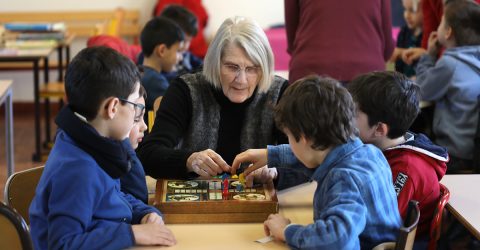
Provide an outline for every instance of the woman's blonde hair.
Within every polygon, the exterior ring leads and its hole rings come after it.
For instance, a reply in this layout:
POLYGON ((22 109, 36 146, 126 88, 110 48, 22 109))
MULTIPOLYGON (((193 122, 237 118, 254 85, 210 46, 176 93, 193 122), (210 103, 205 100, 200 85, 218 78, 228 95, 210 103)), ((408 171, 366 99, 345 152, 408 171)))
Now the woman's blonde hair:
POLYGON ((227 46, 232 43, 244 49, 249 58, 256 65, 260 67, 261 73, 257 88, 259 93, 265 92, 269 89, 273 79, 274 73, 274 59, 272 51, 266 35, 263 30, 256 22, 251 19, 243 17, 233 17, 225 20, 219 28, 210 45, 204 60, 203 73, 207 81, 211 83, 217 88, 221 88, 220 73, 224 51, 227 46))

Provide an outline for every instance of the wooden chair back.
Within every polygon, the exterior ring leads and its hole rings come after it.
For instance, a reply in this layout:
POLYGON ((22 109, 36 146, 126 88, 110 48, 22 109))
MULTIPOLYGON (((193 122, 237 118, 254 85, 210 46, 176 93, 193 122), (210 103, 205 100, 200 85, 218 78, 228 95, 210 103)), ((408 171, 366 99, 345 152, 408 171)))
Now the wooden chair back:
POLYGON ((2 249, 17 250, 29 250, 33 249, 33 246, 28 227, 26 223, 22 217, 13 209, 0 202, 0 245, 2 249))
POLYGON ((6 183, 5 187, 4 196, 5 202, 9 207, 13 208, 23 217, 27 224, 29 224, 29 218, 28 213, 30 204, 35 194, 35 190, 42 174, 44 169, 44 165, 40 167, 38 167, 15 173, 9 177, 6 183))
POLYGON ((436 209, 435 210, 434 215, 430 228, 430 240, 428 246, 428 250, 433 250, 437 249, 437 243, 440 237, 442 228, 442 220, 444 216, 444 208, 447 202, 449 201, 450 197, 450 192, 447 187, 440 183, 440 198, 436 209))
POLYGON ((160 106, 163 96, 160 96, 156 98, 153 105, 153 109, 154 110, 148 111, 148 132, 151 132, 155 119, 156 114, 160 106))
POLYGON ((410 200, 408 206, 407 215, 404 221, 403 225, 400 229, 399 235, 396 242, 395 249, 398 250, 412 250, 414 242, 417 228, 420 216, 420 212, 418 204, 418 201, 410 200))

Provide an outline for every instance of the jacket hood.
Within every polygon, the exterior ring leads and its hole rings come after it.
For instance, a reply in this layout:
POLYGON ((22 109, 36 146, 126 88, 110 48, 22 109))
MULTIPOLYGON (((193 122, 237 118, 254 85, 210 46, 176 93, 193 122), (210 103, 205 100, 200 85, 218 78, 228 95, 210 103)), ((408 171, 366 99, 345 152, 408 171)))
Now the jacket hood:
POLYGON ((446 50, 444 54, 450 56, 455 59, 466 65, 467 65, 474 70, 479 74, 480 74, 480 46, 476 45, 472 46, 466 46, 451 48, 446 50))
POLYGON ((391 148, 385 149, 385 151, 397 149, 404 149, 414 151, 419 154, 426 156, 435 160, 436 164, 432 166, 435 170, 440 180, 445 174, 447 168, 446 164, 449 160, 448 152, 446 148, 441 146, 435 145, 429 138, 422 134, 416 134, 407 132, 405 136, 406 142, 391 148))

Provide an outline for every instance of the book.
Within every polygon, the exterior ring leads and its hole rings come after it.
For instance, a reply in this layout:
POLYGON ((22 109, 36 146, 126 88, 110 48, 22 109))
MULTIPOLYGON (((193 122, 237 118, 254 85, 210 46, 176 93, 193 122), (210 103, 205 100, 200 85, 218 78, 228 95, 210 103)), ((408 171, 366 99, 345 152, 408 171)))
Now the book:
POLYGON ((16 22, 12 23, 8 23, 4 24, 5 29, 11 31, 65 31, 65 24, 61 22, 57 23, 31 23, 16 22))
POLYGON ((5 43, 4 47, 7 48, 27 49, 36 48, 48 48, 57 46, 57 41, 55 40, 6 40, 5 43))

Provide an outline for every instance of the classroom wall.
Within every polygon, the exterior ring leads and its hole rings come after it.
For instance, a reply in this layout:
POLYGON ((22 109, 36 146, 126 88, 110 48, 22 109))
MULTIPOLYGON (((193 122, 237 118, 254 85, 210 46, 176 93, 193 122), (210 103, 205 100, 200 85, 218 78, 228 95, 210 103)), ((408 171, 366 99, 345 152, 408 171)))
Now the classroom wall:
MULTIPOLYGON (((209 23, 206 30, 206 38, 212 37, 215 31, 221 24, 225 18, 238 15, 251 17, 257 21, 262 27, 267 28, 284 22, 283 0, 244 0, 240 1, 236 0, 203 0, 203 3, 206 8, 209 15, 209 23)), ((157 0, 84 0, 80 1, 76 0, 0 0, 0 12, 35 11, 85 10, 94 9, 113 9, 119 7, 135 9, 139 9, 141 13, 141 23, 148 21, 151 16, 152 10, 157 0)), ((29 70, 25 71, 0 71, 0 79, 13 79, 13 98, 14 102, 28 102, 33 101, 33 73, 29 70)), ((77 39, 72 46, 72 53, 73 55, 86 46, 86 39, 77 39)), ((53 70, 50 74, 50 80, 56 79, 56 74, 53 70)), ((56 54, 53 54, 51 60, 56 60, 56 54)), ((43 75, 40 75, 41 79, 43 79, 43 75)))

